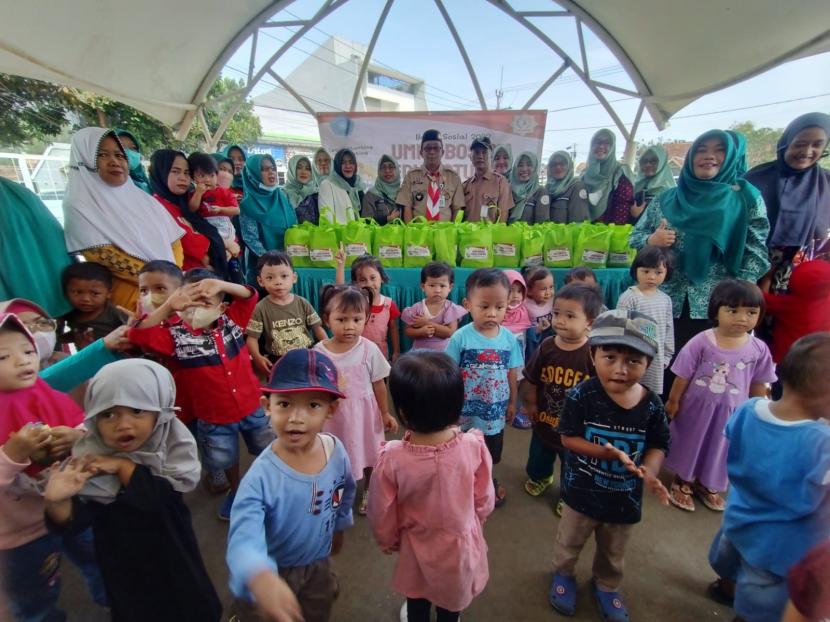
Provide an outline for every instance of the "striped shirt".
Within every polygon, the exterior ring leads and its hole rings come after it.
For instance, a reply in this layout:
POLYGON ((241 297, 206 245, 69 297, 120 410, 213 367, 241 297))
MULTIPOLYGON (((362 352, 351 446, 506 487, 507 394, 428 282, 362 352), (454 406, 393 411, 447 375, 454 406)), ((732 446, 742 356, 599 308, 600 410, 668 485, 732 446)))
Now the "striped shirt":
POLYGON ((673 324, 672 301, 667 294, 658 289, 654 295, 644 295, 635 285, 622 292, 617 304, 618 309, 636 310, 649 316, 654 320, 657 326, 657 340, 659 348, 657 355, 650 365, 640 382, 659 395, 663 393, 663 376, 664 370, 669 364, 675 350, 673 324))

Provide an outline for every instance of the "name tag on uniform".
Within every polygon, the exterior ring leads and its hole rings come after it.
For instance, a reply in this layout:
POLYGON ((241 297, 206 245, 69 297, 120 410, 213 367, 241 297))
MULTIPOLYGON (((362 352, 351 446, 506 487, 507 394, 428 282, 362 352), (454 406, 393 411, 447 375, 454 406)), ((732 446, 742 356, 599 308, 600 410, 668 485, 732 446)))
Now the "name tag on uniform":
POLYGON ((480 220, 484 220, 488 219, 489 215, 489 211, 490 207, 486 205, 481 205, 480 208, 480 220))

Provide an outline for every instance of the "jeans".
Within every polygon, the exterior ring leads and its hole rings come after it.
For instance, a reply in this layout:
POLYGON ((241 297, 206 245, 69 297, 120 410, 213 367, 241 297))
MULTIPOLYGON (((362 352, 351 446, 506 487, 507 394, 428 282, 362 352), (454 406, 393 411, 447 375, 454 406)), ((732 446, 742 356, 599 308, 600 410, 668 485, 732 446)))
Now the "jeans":
POLYGON ((260 454, 275 438, 275 434, 271 428, 269 418, 263 409, 259 407, 255 412, 236 423, 222 424, 212 424, 199 420, 197 424, 198 440, 203 452, 203 462, 206 469, 211 472, 227 470, 239 463, 239 451, 238 434, 242 435, 249 453, 255 456, 260 454))
POLYGON ((560 489, 564 480, 564 468, 567 452, 564 448, 559 449, 555 449, 546 444, 539 438, 537 434, 533 433, 531 437, 526 468, 526 472, 530 480, 539 481, 553 476, 555 462, 558 456, 560 463, 560 489))

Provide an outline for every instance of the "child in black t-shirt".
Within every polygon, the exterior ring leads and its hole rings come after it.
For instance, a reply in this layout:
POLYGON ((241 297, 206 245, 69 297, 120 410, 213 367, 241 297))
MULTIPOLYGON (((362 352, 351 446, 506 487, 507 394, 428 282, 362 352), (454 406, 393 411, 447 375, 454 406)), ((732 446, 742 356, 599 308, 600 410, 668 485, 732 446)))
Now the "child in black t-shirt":
POLYGON ((617 590, 622 580, 624 550, 633 525, 641 520, 643 484, 664 503, 668 504, 668 492, 656 477, 669 446, 670 433, 662 403, 656 394, 638 383, 657 352, 656 326, 652 319, 642 313, 617 309, 604 313, 594 321, 588 340, 597 376, 579 384, 568 393, 559 424, 559 432, 568 455, 562 493, 565 506, 558 528, 554 556, 554 574, 549 593, 549 601, 554 608, 567 615, 574 615, 576 606, 575 567, 581 550, 591 534, 595 532, 596 550, 593 566, 592 591, 605 621, 628 620, 628 614, 617 590))
POLYGON ((74 309, 58 319, 59 325, 57 330, 58 338, 61 343, 73 343, 79 351, 96 340, 106 336, 127 321, 127 316, 111 303, 112 285, 112 274, 104 265, 91 262, 82 262, 68 265, 62 273, 62 285, 65 296, 74 309))

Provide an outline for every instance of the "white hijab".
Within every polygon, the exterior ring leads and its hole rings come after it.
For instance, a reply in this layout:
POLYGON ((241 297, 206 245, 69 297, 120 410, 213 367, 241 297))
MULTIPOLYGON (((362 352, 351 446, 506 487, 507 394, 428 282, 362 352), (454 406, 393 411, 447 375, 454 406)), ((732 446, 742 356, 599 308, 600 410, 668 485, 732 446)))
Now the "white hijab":
MULTIPOLYGON (((201 472, 196 443, 191 433, 175 414, 175 384, 169 371, 157 363, 143 359, 125 359, 104 366, 90 381, 85 398, 85 424, 88 432, 75 445, 72 452, 74 457, 90 454, 100 454, 126 458, 149 469, 155 476, 165 478, 177 492, 189 492, 197 486, 201 472), (158 413, 154 429, 146 443, 136 451, 127 453, 119 452, 107 446, 100 435, 95 419, 97 415, 115 406, 124 406, 158 413)), ((113 502, 122 485, 115 475, 103 475, 89 479, 80 492, 80 497, 107 504, 113 502)))
POLYGON ((99 144, 106 135, 116 135, 109 129, 90 127, 77 131, 72 138, 66 195, 63 204, 67 250, 72 253, 112 244, 126 253, 145 262, 158 259, 174 262, 172 246, 185 233, 159 202, 133 184, 129 177, 118 187, 108 186, 99 176, 97 170, 97 156, 99 144))

